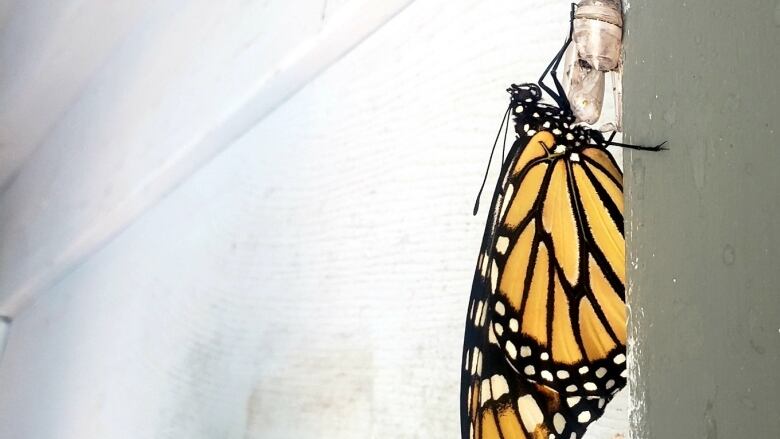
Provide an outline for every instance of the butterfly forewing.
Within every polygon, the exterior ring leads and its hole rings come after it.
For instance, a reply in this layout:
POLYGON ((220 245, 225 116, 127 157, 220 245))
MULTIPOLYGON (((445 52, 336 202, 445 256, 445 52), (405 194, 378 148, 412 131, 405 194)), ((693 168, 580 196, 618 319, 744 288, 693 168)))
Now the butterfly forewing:
POLYGON ((572 127, 572 118, 558 108, 538 103, 540 94, 534 83, 512 88, 517 140, 511 148, 495 191, 472 288, 464 346, 462 390, 462 438, 492 438, 503 439, 582 436, 588 424, 602 415, 604 406, 625 383, 625 353, 626 327, 622 184, 622 175, 614 160, 602 145, 588 145, 587 130, 572 127))

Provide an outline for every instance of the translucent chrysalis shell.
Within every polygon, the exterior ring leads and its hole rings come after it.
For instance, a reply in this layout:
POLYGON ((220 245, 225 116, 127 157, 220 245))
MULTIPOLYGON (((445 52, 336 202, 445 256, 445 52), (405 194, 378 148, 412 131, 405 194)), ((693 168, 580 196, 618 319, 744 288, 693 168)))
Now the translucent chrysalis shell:
MULTIPOLYGON (((600 117, 603 104, 605 84, 604 72, 619 70, 622 38, 622 7, 618 0, 582 0, 578 5, 574 15, 573 34, 574 48, 569 50, 564 68, 568 92, 567 94, 577 121, 594 124, 600 117)), ((620 126, 620 113, 617 114, 616 126, 620 126)), ((619 82, 619 78, 613 77, 613 82, 619 82)))
POLYGON ((595 69, 586 62, 576 56, 576 51, 572 50, 567 53, 565 72, 568 84, 568 91, 567 95, 573 112, 577 121, 593 125, 600 118, 603 102, 605 86, 605 79, 604 72, 595 69))
POLYGON ((574 28, 573 37, 579 57, 595 69, 603 72, 607 72, 615 69, 619 64, 622 38, 622 10, 620 2, 615 0, 582 0, 578 5, 574 17, 574 28))

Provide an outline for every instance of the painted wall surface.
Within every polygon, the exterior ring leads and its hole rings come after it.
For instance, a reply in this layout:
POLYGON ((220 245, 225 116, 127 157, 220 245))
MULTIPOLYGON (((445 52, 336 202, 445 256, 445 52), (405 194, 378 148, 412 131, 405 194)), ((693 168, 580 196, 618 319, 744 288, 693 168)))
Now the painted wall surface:
POLYGON ((780 140, 778 72, 780 68, 780 4, 774 0, 687 2, 661 0, 650 2, 633 2, 627 16, 627 28, 624 93, 625 125, 629 140, 639 144, 669 140, 669 152, 627 154, 626 168, 627 218, 633 351, 632 426, 636 438, 777 438, 780 434, 780 302, 778 261, 780 257, 780 195, 780 140))
POLYGON ((0 111, 0 140, 6 160, 0 161, 0 261, 0 315, 13 315, 30 303, 35 295, 102 246, 180 182, 264 118, 272 110, 406 6, 410 0, 388 0, 378 3, 361 1, 326 3, 322 0, 251 2, 231 0, 225 2, 168 0, 154 3, 138 17, 92 1, 73 0, 49 9, 50 0, 33 0, 14 3, 0 41, 19 41, 0 48, 0 59, 6 68, 0 78, 0 97, 7 112, 0 111))
MULTIPOLYGON (((458 382, 465 310, 486 214, 470 215, 492 140, 507 103, 506 85, 535 79, 562 42, 567 26, 569 3, 533 1, 422 0, 403 2, 312 2, 302 13, 287 2, 159 2, 124 25, 126 36, 109 35, 118 45, 105 44, 97 35, 68 45, 52 37, 44 40, 64 51, 90 50, 90 40, 106 52, 99 63, 92 54, 69 79, 42 75, 36 84, 64 83, 48 114, 36 123, 33 115, 2 195, 0 309, 14 318, 0 369, 0 438, 50 439, 121 438, 452 438, 458 436, 458 382)), ((589 435, 597 439, 627 431, 626 394, 621 394, 589 435)), ((6 22, 35 25, 28 12, 19 17, 11 8, 6 22)), ((32 93, 22 108, 45 107, 40 95, 32 93)), ((34 30, 15 23, 34 47, 34 30)), ((76 1, 63 17, 78 17, 76 1)), ((43 21, 37 31, 47 37, 51 27, 43 21)), ((12 62, 14 52, 7 49, 0 56, 12 62)))

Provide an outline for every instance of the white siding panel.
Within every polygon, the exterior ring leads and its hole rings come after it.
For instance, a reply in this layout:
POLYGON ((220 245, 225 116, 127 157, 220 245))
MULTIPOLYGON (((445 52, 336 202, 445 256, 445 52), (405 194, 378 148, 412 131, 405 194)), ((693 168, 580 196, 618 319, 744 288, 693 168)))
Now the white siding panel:
POLYGON ((95 72, 131 29, 158 12, 153 3, 170 3, 146 0, 128 1, 74 0, 7 0, 0 7, 0 66, 0 103, 0 187, 4 186, 40 143, 47 133, 77 97, 95 72))
POLYGON ((390 0, 374 6, 362 1, 332 6, 333 15, 323 25, 322 0, 250 2, 235 0, 216 2, 208 0, 184 1, 169 0, 155 5, 141 25, 136 26, 98 69, 83 90, 21 168, 0 199, 0 314, 14 315, 41 290, 104 243, 188 175, 231 142, 408 3, 409 0, 390 0))

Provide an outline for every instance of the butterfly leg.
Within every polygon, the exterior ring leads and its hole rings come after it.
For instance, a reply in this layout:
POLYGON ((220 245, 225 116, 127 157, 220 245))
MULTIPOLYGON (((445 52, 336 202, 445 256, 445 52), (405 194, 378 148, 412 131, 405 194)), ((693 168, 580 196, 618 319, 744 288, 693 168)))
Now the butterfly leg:
POLYGON ((548 146, 545 142, 541 141, 538 142, 544 147, 544 148, 547 152, 546 160, 552 161, 558 158, 565 156, 565 152, 550 152, 550 146, 548 146))
POLYGON ((668 142, 665 141, 660 144, 653 146, 648 147, 648 146, 637 145, 618 142, 615 142, 610 139, 604 143, 605 146, 609 146, 611 145, 629 149, 638 150, 653 151, 668 150, 668 147, 663 146, 668 142))
POLYGON ((603 147, 610 146, 616 146, 629 149, 638 150, 654 151, 667 150, 668 148, 664 146, 667 142, 665 141, 660 144, 651 147, 640 145, 630 144, 613 141, 613 140, 618 131, 613 130, 611 135, 606 140, 603 138, 601 133, 595 130, 591 130, 593 144, 603 147))
POLYGON ((539 86, 543 89, 553 98, 560 108, 566 111, 571 111, 569 102, 562 85, 557 77, 557 69, 568 47, 572 43, 574 15, 576 8, 576 3, 572 3, 570 13, 570 28, 566 39, 563 45, 548 65, 542 74, 539 80, 539 86), (547 76, 551 76, 557 91, 557 93, 543 82, 547 76))

